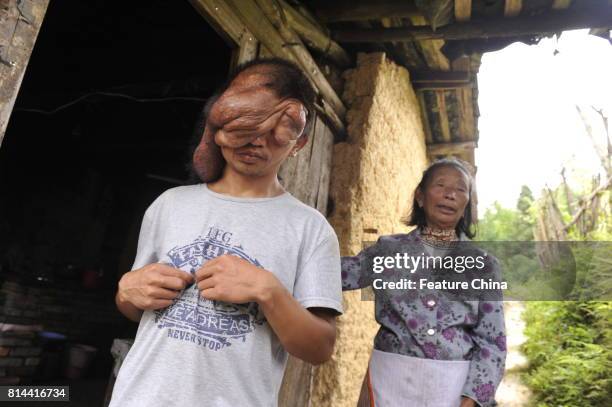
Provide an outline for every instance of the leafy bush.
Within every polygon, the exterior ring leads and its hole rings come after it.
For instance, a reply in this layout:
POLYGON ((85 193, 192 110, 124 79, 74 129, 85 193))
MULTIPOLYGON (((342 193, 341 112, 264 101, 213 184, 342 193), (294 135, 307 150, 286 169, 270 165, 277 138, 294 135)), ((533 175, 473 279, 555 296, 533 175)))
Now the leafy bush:
POLYGON ((603 407, 612 399, 612 302, 532 302, 527 304, 525 315, 527 341, 522 347, 530 362, 525 379, 534 392, 534 401, 538 407, 576 406, 585 407, 603 407))

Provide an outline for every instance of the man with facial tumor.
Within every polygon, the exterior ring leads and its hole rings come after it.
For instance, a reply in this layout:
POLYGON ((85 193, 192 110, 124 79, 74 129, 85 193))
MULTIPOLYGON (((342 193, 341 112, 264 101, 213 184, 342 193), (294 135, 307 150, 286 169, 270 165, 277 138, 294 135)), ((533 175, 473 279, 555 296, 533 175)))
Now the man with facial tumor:
POLYGON ((336 235, 324 217, 286 192, 278 180, 278 171, 282 163, 306 144, 313 119, 314 92, 303 73, 291 63, 276 58, 252 62, 239 68, 225 86, 207 103, 201 140, 193 155, 193 169, 204 183, 170 189, 157 198, 144 214, 134 266, 119 281, 116 299, 118 309, 127 317, 139 323, 136 339, 118 374, 110 407, 197 405, 218 407, 235 406, 275 406, 288 353, 312 364, 322 363, 331 357, 335 340, 335 317, 342 312, 339 249, 336 235))
POLYGON ((232 80, 232 86, 219 97, 212 106, 208 114, 203 136, 199 145, 194 153, 194 169, 203 182, 209 182, 219 177, 223 166, 223 162, 218 147, 222 146, 234 148, 242 147, 266 133, 273 132, 275 140, 279 145, 286 145, 291 141, 297 140, 303 133, 305 128, 307 111, 301 102, 293 98, 279 98, 275 90, 270 88, 268 75, 272 67, 261 66, 251 70, 250 75, 232 80))

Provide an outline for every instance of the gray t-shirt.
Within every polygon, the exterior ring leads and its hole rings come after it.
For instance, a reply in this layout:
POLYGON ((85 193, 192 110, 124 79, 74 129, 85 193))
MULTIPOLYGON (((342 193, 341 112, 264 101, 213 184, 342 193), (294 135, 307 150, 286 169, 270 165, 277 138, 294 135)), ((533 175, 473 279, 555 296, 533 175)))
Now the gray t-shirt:
MULTIPOLYGON (((252 406, 276 406, 287 354, 256 303, 232 304, 207 300, 200 296, 196 286, 187 287, 175 303, 166 309, 143 312, 135 340, 118 374, 110 407, 194 406, 219 407, 252 406)), ((223 254, 236 255, 273 273, 304 308, 325 307, 342 313, 339 246, 336 235, 324 216, 287 193, 273 198, 237 198, 212 192, 205 184, 173 188, 163 193, 146 211, 141 228, 137 254, 133 270, 154 262, 162 262, 192 273, 208 260, 223 254)))

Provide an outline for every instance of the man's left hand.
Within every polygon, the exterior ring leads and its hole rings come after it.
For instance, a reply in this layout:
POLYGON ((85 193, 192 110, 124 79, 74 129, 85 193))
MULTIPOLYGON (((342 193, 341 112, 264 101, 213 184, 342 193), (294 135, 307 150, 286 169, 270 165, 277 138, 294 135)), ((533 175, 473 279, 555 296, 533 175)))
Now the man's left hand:
POLYGON ((195 274, 196 283, 202 297, 211 300, 216 300, 233 303, 261 302, 271 295, 272 291, 278 288, 280 283, 272 273, 256 266, 241 258, 231 255, 222 255, 206 262, 195 274))

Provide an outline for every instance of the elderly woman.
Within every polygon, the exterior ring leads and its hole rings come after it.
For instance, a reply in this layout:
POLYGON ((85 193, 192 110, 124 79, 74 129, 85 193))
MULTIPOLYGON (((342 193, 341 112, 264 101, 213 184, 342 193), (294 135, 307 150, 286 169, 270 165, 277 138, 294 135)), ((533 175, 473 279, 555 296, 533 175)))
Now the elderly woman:
MULTIPOLYGON (((374 340, 374 347, 359 402, 360 406, 392 407, 401 406, 461 407, 476 406, 486 407, 495 405, 494 395, 503 375, 506 355, 506 344, 501 291, 488 296, 489 302, 474 296, 453 297, 448 290, 390 289, 374 282, 379 277, 384 277, 386 273, 376 274, 371 266, 373 258, 397 257, 398 250, 414 258, 451 255, 461 241, 466 241, 474 236, 471 230, 473 180, 466 166, 458 160, 444 159, 433 163, 425 172, 415 192, 411 217, 407 224, 417 228, 407 234, 381 236, 376 243, 355 256, 342 258, 343 290, 352 290, 373 285, 375 294, 375 316, 380 328, 374 340)), ((482 276, 499 278, 499 267, 496 259, 476 248, 482 259, 482 276)), ((399 277, 424 276, 431 270, 401 270, 396 267, 392 272, 399 273, 399 277)))

